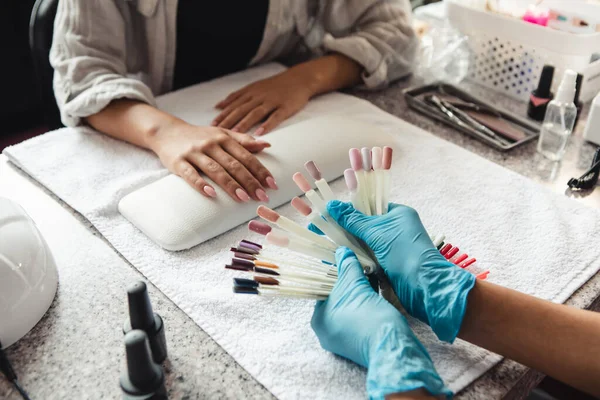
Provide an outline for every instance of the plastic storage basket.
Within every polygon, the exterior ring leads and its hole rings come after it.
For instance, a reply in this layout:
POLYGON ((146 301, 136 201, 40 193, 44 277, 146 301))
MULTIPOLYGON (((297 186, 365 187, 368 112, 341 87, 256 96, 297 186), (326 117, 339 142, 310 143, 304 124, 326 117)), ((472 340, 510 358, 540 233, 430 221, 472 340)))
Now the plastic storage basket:
POLYGON ((472 53, 468 79, 496 91, 502 92, 518 100, 527 101, 532 90, 536 89, 543 64, 552 64, 555 68, 553 91, 557 88, 565 69, 572 69, 584 75, 580 99, 585 102, 593 98, 600 90, 600 61, 594 61, 600 52, 600 33, 590 34, 572 34, 533 24, 513 18, 468 7, 451 0, 445 0, 448 19, 453 26, 468 37, 472 53))

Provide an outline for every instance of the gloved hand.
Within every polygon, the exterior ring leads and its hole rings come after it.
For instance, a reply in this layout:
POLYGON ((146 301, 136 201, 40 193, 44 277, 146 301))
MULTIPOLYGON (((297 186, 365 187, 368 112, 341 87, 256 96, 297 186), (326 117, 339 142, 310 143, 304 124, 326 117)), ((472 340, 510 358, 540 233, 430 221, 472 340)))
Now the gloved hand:
POLYGON ((470 273, 456 266, 445 259, 434 246, 416 211, 409 207, 391 203, 387 214, 380 216, 366 216, 353 208, 351 204, 338 201, 330 201, 327 206, 328 211, 333 219, 346 230, 365 242, 372 250, 389 278, 400 301, 409 314, 428 324, 440 340, 452 343, 458 334, 465 314, 468 294, 475 284, 476 278, 470 273))
POLYGON ((368 369, 367 376, 367 391, 371 399, 382 399, 389 394, 406 392, 422 388, 436 396, 442 394, 449 398, 453 395, 444 385, 442 380, 437 373, 427 351, 414 335, 403 315, 371 288, 357 259, 350 249, 341 246, 336 252, 336 263, 338 267, 338 280, 327 300, 317 302, 311 324, 323 348, 348 359, 368 369))

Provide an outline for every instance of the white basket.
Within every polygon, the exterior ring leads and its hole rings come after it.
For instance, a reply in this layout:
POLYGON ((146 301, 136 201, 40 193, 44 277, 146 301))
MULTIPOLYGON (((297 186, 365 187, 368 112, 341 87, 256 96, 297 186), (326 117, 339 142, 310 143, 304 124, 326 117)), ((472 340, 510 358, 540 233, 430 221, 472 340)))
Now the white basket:
POLYGON ((450 0, 446 0, 446 10, 448 19, 453 26, 462 33, 468 36, 472 54, 468 79, 496 91, 502 92, 518 100, 527 101, 530 94, 537 86, 542 68, 546 63, 555 66, 553 88, 555 92, 565 69, 572 69, 584 76, 579 100, 585 102, 593 98, 600 90, 600 61, 590 62, 596 53, 600 53, 600 33, 590 34, 572 34, 536 25, 501 15, 467 7, 450 0))

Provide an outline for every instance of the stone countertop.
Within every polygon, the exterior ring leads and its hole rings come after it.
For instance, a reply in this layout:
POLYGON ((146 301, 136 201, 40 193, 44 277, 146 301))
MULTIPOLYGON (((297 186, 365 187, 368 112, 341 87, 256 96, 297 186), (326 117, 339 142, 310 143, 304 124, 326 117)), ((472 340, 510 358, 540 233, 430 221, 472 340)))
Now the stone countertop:
MULTIPOLYGON (((59 266, 60 281, 57 295, 49 311, 35 328, 6 351, 22 383, 33 399, 117 399, 121 397, 117 379, 124 363, 123 338, 121 328, 126 316, 126 287, 136 280, 143 279, 142 275, 115 252, 106 251, 109 245, 85 219, 9 164, 4 156, 0 156, 0 195, 14 199, 30 213, 47 239, 59 266), (77 262, 77 252, 85 252, 86 264, 77 262), (76 246, 85 239, 86 248, 76 246)), ((150 295, 155 309, 165 320, 169 357, 165 367, 170 399, 237 398, 273 398, 271 394, 242 368, 200 328, 157 289, 149 283, 150 295)), ((402 89, 418 83, 416 79, 400 81, 382 92, 351 92, 391 113, 434 134, 563 193, 569 177, 580 175, 589 166, 595 147, 582 141, 581 135, 585 120, 584 114, 562 164, 548 163, 535 152, 535 142, 506 153, 501 153, 408 108, 402 96, 402 89)), ((459 394, 456 398, 522 398, 543 376, 513 361, 505 360, 459 394)), ((580 307, 595 307, 600 290, 600 273, 569 298, 568 303, 580 307)), ((473 93, 493 100, 505 108, 524 114, 525 105, 486 92, 480 88, 470 87, 473 93)), ((19 400, 19 396, 5 379, 0 379, 0 398, 19 400)), ((595 207, 600 207, 600 191, 577 199, 595 207)))

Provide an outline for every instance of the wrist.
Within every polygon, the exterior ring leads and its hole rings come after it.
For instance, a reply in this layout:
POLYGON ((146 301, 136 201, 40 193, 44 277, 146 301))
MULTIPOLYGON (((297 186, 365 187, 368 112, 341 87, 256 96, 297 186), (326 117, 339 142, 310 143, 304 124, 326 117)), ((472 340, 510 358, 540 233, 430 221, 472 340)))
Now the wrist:
POLYGON ((403 329, 401 325, 385 324, 381 329, 371 345, 369 357, 367 377, 367 391, 371 399, 383 399, 388 395, 407 392, 422 389, 435 396, 440 395, 451 396, 451 392, 446 387, 437 372, 429 355, 424 347, 407 325, 403 329))
POLYGON ((170 135, 173 130, 184 128, 189 126, 189 124, 182 120, 171 115, 165 114, 165 117, 151 122, 144 131, 143 138, 146 147, 155 153, 158 154, 160 148, 166 137, 170 135))
POLYGON ((425 258, 421 264, 420 282, 422 307, 424 319, 418 318, 430 326, 439 339, 452 344, 457 336, 463 321, 466 310, 468 294, 476 282, 475 276, 469 272, 451 263, 441 256, 425 258))
POLYGON ((290 74, 292 82, 296 82, 300 90, 305 90, 310 98, 322 93, 323 80, 324 78, 318 70, 308 63, 304 63, 295 66, 284 72, 284 74, 290 74))

